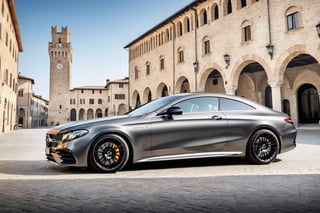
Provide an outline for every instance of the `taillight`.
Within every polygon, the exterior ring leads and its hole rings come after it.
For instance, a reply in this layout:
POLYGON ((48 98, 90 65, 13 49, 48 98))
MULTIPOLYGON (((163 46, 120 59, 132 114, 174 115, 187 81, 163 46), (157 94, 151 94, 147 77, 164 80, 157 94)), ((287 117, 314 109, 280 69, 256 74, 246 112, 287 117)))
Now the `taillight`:
POLYGON ((283 120, 287 123, 293 124, 293 122, 291 118, 289 117, 287 118, 286 118, 283 120))

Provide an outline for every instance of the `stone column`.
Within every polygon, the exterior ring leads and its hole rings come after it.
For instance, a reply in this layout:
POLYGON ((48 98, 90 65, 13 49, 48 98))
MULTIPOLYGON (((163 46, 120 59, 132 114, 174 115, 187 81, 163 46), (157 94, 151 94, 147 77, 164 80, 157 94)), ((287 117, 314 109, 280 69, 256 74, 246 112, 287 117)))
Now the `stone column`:
POLYGON ((279 80, 272 80, 267 82, 270 86, 272 91, 272 98, 273 110, 280 111, 282 111, 281 91, 281 87, 283 83, 283 81, 279 80))
POLYGON ((226 94, 231 95, 235 95, 236 91, 238 87, 238 85, 228 85, 230 86, 226 85, 225 88, 226 94))

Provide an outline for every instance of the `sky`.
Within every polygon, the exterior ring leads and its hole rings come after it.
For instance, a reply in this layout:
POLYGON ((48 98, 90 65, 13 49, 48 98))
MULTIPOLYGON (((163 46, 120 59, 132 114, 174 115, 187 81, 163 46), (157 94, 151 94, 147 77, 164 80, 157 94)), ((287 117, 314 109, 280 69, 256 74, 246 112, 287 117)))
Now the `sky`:
POLYGON ((124 47, 132 41, 179 10, 194 0, 15 0, 16 8, 22 41, 23 51, 19 55, 18 71, 22 75, 34 79, 35 83, 33 86, 34 93, 43 97, 49 100, 49 80, 50 64, 48 52, 48 44, 51 40, 51 26, 57 26, 60 32, 62 26, 67 26, 70 31, 71 43, 73 50, 72 73, 72 87, 91 86, 101 86, 105 85, 107 79, 113 80, 122 79, 128 76, 129 67, 128 58, 128 51, 124 47))

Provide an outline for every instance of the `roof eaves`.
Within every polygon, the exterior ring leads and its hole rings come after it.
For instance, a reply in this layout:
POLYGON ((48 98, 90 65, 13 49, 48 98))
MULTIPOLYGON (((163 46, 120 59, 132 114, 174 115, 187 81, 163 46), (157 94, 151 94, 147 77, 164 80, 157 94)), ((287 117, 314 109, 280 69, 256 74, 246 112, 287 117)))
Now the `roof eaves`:
POLYGON ((19 52, 22 52, 23 50, 22 41, 21 37, 20 30, 18 22, 18 18, 17 16, 16 9, 15 5, 14 0, 7 0, 8 2, 10 12, 12 20, 13 20, 13 24, 17 41, 18 45, 19 52))
POLYGON ((201 3, 207 0, 195 0, 189 4, 172 15, 149 30, 137 38, 135 39, 124 47, 125 49, 130 47, 133 44, 150 34, 163 26, 179 16, 186 11, 187 11, 201 3))

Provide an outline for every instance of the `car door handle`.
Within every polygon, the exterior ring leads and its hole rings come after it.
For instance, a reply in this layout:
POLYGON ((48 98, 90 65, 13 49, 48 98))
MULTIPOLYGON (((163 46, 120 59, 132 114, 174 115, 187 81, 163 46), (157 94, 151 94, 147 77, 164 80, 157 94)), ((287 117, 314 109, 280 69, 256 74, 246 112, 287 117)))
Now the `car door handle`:
POLYGON ((213 117, 212 115, 212 119, 215 120, 222 120, 222 117, 218 115, 214 115, 213 117))

